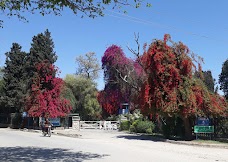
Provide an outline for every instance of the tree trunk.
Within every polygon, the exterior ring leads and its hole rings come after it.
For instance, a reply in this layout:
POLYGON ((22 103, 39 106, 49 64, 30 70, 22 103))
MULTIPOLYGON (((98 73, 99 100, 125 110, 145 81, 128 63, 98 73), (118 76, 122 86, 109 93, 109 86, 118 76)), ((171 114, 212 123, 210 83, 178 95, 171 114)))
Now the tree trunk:
POLYGON ((192 133, 192 129, 189 118, 185 117, 182 118, 182 119, 184 123, 185 135, 185 140, 192 140, 193 138, 192 133))

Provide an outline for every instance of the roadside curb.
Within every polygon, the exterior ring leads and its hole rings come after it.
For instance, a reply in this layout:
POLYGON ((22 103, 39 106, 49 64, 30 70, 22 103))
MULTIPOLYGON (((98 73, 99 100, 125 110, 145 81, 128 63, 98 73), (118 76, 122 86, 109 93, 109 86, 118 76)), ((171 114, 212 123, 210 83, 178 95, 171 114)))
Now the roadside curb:
POLYGON ((53 134, 61 136, 69 137, 74 138, 79 138, 83 135, 77 134, 69 134, 59 133, 53 132, 53 134))
MULTIPOLYGON (((175 144, 184 145, 193 146, 204 147, 219 148, 224 149, 228 149, 228 144, 211 144, 203 143, 199 143, 192 141, 178 141, 174 140, 164 139, 157 137, 153 137, 151 138, 151 136, 147 136, 149 141, 150 138, 151 140, 154 138, 154 139, 158 139, 159 141, 164 142, 175 144)), ((52 131, 53 134, 56 135, 68 137, 73 138, 79 138, 83 136, 80 134, 67 133, 63 133, 52 131)), ((24 129, 20 129, 20 131, 28 132, 41 133, 41 130, 24 129)), ((139 135, 138 133, 137 135, 139 135)))
POLYGON ((205 147, 220 148, 224 149, 228 149, 228 143, 227 145, 219 144, 213 144, 199 143, 188 141, 184 142, 186 141, 181 142, 183 141, 176 141, 170 140, 166 140, 165 142, 174 144, 185 145, 192 146, 205 147))
MULTIPOLYGON (((52 130, 51 133, 55 135, 64 136, 74 138, 78 138, 82 136, 83 135, 77 134, 67 134, 56 132, 52 130)), ((20 131, 29 132, 37 133, 41 133, 41 130, 26 129, 20 129, 20 131)))

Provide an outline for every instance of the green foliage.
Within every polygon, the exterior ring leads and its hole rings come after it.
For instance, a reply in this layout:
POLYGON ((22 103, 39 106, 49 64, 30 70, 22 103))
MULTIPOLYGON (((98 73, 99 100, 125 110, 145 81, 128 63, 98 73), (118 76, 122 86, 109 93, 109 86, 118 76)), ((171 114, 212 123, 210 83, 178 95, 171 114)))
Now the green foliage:
POLYGON ((184 137, 184 127, 182 119, 178 117, 168 117, 170 118, 166 118, 166 119, 162 124, 162 132, 165 138, 169 138, 171 136, 180 137, 180 138, 184 137))
POLYGON ((206 86, 210 92, 214 92, 215 82, 215 80, 213 79, 211 71, 203 71, 204 80, 203 80, 206 86))
MULTIPOLYGON (((70 9, 74 14, 78 15, 78 13, 82 13, 82 18, 84 14, 85 15, 89 17, 94 18, 98 16, 102 16, 104 15, 103 11, 107 6, 108 5, 112 5, 114 10, 115 9, 119 10, 124 6, 135 6, 135 9, 136 8, 140 7, 143 1, 139 0, 135 0, 132 2, 127 1, 129 0, 100 0, 96 1, 92 0, 79 0, 81 1, 75 0, 76 1, 68 0, 50 0, 46 1, 40 0, 36 1, 32 0, 21 0, 17 1, 13 0, 3 0, 5 1, 0 1, 0 10, 2 14, 9 17, 14 16, 21 20, 27 21, 26 17, 25 17, 21 14, 27 11, 27 12, 34 13, 37 11, 43 16, 47 14, 61 15, 61 12, 66 8, 70 9)), ((147 7, 151 7, 151 3, 146 3, 145 6, 147 7)), ((0 27, 2 27, 2 25, 3 21, 1 19, 0 21, 0 27)))
POLYGON ((228 59, 223 63, 222 68, 222 70, 220 75, 219 76, 219 80, 220 88, 224 93, 226 99, 228 102, 228 59))
POLYGON ((11 128, 20 128, 22 121, 22 117, 21 113, 12 113, 11 116, 11 128))
POLYGON ((97 92, 96 85, 92 80, 85 78, 81 76, 69 75, 67 75, 64 80, 65 80, 66 86, 71 89, 76 100, 75 110, 74 113, 79 113, 82 120, 94 120, 100 118, 101 110, 100 105, 98 104, 96 96, 97 96, 97 92))
POLYGON ((3 74, 4 74, 1 68, 0 69, 0 96, 3 96, 4 89, 4 85, 3 74))
MULTIPOLYGON (((120 120, 120 116, 116 115, 110 115, 109 118, 108 116, 106 120, 109 121, 115 121, 120 120)), ((103 116, 102 115, 102 117, 103 117, 103 116)))
POLYGON ((228 118, 216 118, 214 119, 215 129, 215 133, 216 137, 223 137, 228 138, 228 118))
POLYGON ((120 126, 120 130, 123 131, 127 130, 127 132, 130 128, 130 121, 121 121, 120 126))
POLYGON ((26 91, 26 84, 25 80, 26 76, 25 69, 25 63, 26 53, 21 51, 21 47, 18 43, 13 43, 10 52, 6 52, 6 61, 5 63, 6 65, 4 69, 4 98, 8 112, 22 111, 24 106, 24 99, 26 91))
MULTIPOLYGON (((86 114, 87 118, 91 120, 99 120, 101 117, 101 109, 99 104, 96 98, 96 95, 87 94, 85 97, 84 110, 84 112, 82 113, 86 114)), ((94 93, 96 93, 95 91, 94 93)))
POLYGON ((215 91, 214 86, 215 88, 215 79, 213 79, 212 74, 210 70, 206 71, 202 71, 202 73, 200 74, 200 72, 196 71, 195 74, 196 77, 199 78, 203 80, 204 83, 210 92, 214 93, 215 91), (203 75, 202 76, 202 78, 201 78, 201 74, 203 75))
MULTIPOLYGON (((0 109, 0 113, 4 111, 5 110, 5 106, 6 104, 4 98, 4 89, 5 85, 4 81, 2 77, 0 77, 0 109)), ((0 76, 1 76, 1 70, 0 72, 0 76)))
POLYGON ((72 112, 76 111, 75 110, 76 100, 74 95, 71 89, 65 85, 64 84, 63 89, 61 93, 61 97, 66 99, 70 101, 70 105, 72 106, 72 112))
POLYGON ((3 70, 5 68, 0 67, 0 80, 4 79, 3 78, 4 73, 3 70))
POLYGON ((139 121, 142 121, 139 119, 134 121, 133 121, 131 125, 130 126, 130 132, 138 132, 136 130, 137 124, 138 126, 139 121))
POLYGON ((138 133, 144 133, 151 134, 153 132, 155 125, 154 126, 153 122, 149 121, 135 120, 137 121, 134 121, 132 125, 130 127, 130 131, 138 133))
POLYGON ((33 37, 32 41, 29 55, 27 59, 27 64, 35 66, 35 64, 43 62, 44 60, 49 62, 50 64, 54 64, 57 59, 57 56, 54 50, 54 43, 51 37, 51 33, 47 30, 43 33, 40 33, 33 37))
POLYGON ((143 115, 141 113, 140 109, 135 109, 131 115, 130 113, 128 117, 129 119, 132 123, 136 120, 140 119, 141 121, 143 119, 143 115))

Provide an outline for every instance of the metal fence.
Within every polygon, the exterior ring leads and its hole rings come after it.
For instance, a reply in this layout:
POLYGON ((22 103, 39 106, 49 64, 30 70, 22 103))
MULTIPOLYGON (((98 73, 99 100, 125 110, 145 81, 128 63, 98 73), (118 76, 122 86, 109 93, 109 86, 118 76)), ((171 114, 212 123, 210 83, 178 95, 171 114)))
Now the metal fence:
POLYGON ((111 130, 115 130, 119 129, 119 121, 80 121, 80 129, 96 129, 111 130))

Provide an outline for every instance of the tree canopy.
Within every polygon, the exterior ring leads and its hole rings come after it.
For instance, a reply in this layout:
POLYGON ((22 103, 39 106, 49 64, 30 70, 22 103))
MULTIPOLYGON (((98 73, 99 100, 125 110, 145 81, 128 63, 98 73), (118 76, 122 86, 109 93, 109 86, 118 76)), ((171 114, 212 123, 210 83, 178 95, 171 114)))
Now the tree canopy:
MULTIPOLYGON (((51 33, 47 30, 43 33, 40 33, 33 37, 32 40, 31 47, 27 57, 26 58, 26 64, 27 82, 27 88, 28 90, 31 89, 31 86, 33 82, 33 78, 37 70, 37 69, 36 65, 41 63, 44 61, 49 64, 53 64, 56 62, 57 58, 57 56, 54 50, 54 43, 51 37, 51 33)), ((55 75, 54 73, 53 75, 55 75)))
MULTIPOLYGON (((42 0, 16 0, 18 1, 12 0, 2 0, 0 3, 0 10, 2 14, 9 17, 14 16, 18 17, 21 20, 27 21, 26 17, 21 13, 27 12, 34 13, 38 12, 42 15, 51 14, 57 15, 61 15, 61 12, 65 9, 70 9, 73 13, 77 15, 82 12, 81 16, 86 15, 86 16, 94 18, 98 16, 103 16, 104 14, 104 9, 108 6, 112 6, 113 10, 114 9, 120 10, 121 7, 126 6, 132 6, 136 8, 140 7, 143 1, 141 0, 135 0, 130 2, 127 0, 96 0, 98 1, 90 0, 50 0, 46 1, 42 0)), ((149 3, 144 4, 148 7, 152 5, 149 3)), ((0 21, 0 25, 2 28, 2 24, 3 22, 1 19, 0 21)))
POLYGON ((76 100, 75 107, 73 111, 75 113, 79 113, 82 120, 96 120, 100 118, 101 110, 100 106, 96 98, 98 92, 96 88, 96 85, 92 80, 85 77, 83 77, 79 75, 75 76, 76 75, 70 75, 68 74, 65 78, 64 80, 67 87, 71 89, 76 100))
POLYGON ((220 89, 223 91, 226 98, 228 101, 228 59, 223 63, 222 68, 222 70, 220 75, 219 76, 220 89))
POLYGON ((4 69, 4 84, 5 82, 4 91, 4 99, 6 103, 6 106, 9 111, 15 112, 15 111, 19 112, 23 110, 24 104, 24 99, 26 91, 26 84, 25 79, 26 81, 25 65, 26 53, 22 51, 21 50, 22 47, 18 44, 17 43, 13 43, 10 51, 6 53, 6 61, 5 63, 6 65, 4 69))
POLYGON ((104 109, 111 114, 115 113, 121 105, 123 101, 140 105, 141 112, 146 116, 150 115, 159 116, 166 118, 173 117, 178 117, 183 120, 185 127, 185 134, 188 140, 191 138, 191 128, 190 119, 198 116, 215 117, 228 115, 227 104, 223 97, 215 93, 208 88, 212 90, 212 86, 205 85, 203 78, 202 70, 200 62, 195 62, 196 60, 195 55, 191 53, 187 46, 180 42, 176 43, 172 41, 170 36, 166 34, 163 40, 154 40, 148 47, 144 44, 144 51, 142 55, 136 53, 137 59, 133 61, 125 57, 125 55, 120 47, 113 45, 106 50, 102 59, 102 67, 104 70, 105 81, 106 81, 105 89, 99 93, 98 100, 102 107, 104 109), (135 98, 128 94, 132 94, 132 89, 137 89, 135 98), (195 70, 201 77, 196 77, 193 75, 195 70), (197 69, 195 63, 199 64, 197 69), (121 90, 125 87, 125 92, 121 90), (125 86, 121 85, 125 82, 125 86))
MULTIPOLYGON (((5 65, 6 65, 0 73, 0 93, 1 95, 0 100, 1 112, 8 113, 13 113, 18 112, 27 111, 30 116, 35 117, 45 116, 48 117, 55 117, 64 116, 69 113, 72 107, 67 99, 72 94, 71 90, 67 89, 69 95, 64 95, 63 91, 64 89, 64 82, 61 78, 55 77, 58 70, 53 64, 56 61, 57 57, 54 51, 54 44, 52 40, 50 32, 48 30, 33 37, 31 47, 29 53, 26 53, 21 50, 23 48, 18 44, 14 42, 10 51, 6 53, 6 60, 5 65)), ((71 99, 72 103, 75 101, 71 99)))
MULTIPOLYGON (((223 98, 217 95, 210 92, 202 81, 202 80, 193 77, 194 62, 194 58, 190 54, 189 50, 187 46, 180 42, 169 45, 168 42, 172 43, 169 35, 165 35, 163 40, 156 40, 150 44, 147 50, 145 50, 142 56, 142 61, 147 77, 147 81, 145 82, 141 92, 142 92, 142 96, 144 108, 142 109, 146 112, 159 113, 165 115, 174 116, 172 115, 177 114, 182 117, 193 116, 197 115, 201 116, 226 115, 226 104, 223 98)), ((198 71, 201 72, 201 67, 200 65, 198 71)))
POLYGON ((86 53, 83 57, 83 55, 81 55, 77 57, 76 58, 77 67, 76 71, 76 75, 80 75, 89 79, 91 79, 93 80, 98 78, 99 76, 99 72, 101 69, 98 61, 94 52, 90 52, 86 53))
POLYGON ((26 110, 30 116, 36 117, 40 117, 41 116, 54 118, 55 117, 65 116, 70 112, 72 108, 70 104, 69 100, 65 99, 61 97, 61 93, 63 84, 64 83, 62 79, 54 76, 53 75, 57 70, 54 65, 48 63, 48 61, 41 63, 40 63, 36 65, 37 71, 34 78, 30 95, 26 97, 26 110))
POLYGON ((99 93, 98 98, 99 103, 101 104, 103 109, 110 114, 116 114, 118 109, 121 104, 127 102, 132 104, 131 107, 133 109, 137 107, 137 101, 139 93, 138 92, 142 83, 145 78, 144 79, 144 74, 142 68, 136 60, 135 61, 126 57, 121 47, 115 45, 111 45, 113 46, 108 47, 105 52, 103 57, 102 58, 102 69, 104 70, 104 74, 105 86, 104 90, 99 93))

